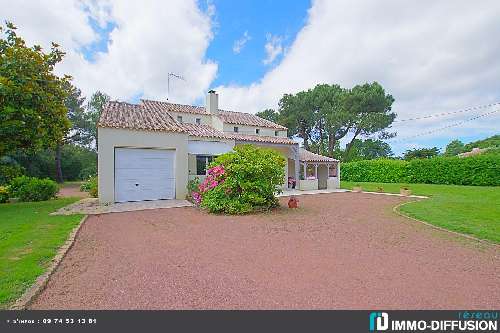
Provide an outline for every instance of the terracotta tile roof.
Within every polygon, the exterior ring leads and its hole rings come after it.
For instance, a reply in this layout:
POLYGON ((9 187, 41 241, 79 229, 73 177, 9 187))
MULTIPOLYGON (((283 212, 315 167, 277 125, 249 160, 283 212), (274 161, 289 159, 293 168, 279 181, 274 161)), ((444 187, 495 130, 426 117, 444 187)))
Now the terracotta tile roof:
POLYGON ((225 133, 216 129, 211 126, 207 125, 200 125, 187 123, 183 123, 182 126, 187 133, 191 136, 202 137, 214 138, 225 139, 227 138, 225 133))
POLYGON ((177 121, 173 119, 171 115, 156 108, 147 108, 142 105, 131 104, 123 102, 111 101, 106 104, 100 117, 98 125, 100 127, 123 128, 141 130, 177 132, 186 132, 177 121))
POLYGON ((225 133, 226 136, 235 140, 254 142, 270 143, 281 144, 287 144, 292 145, 297 143, 291 139, 287 137, 272 136, 252 135, 236 133, 225 133))
MULTIPOLYGON (((287 128, 265 119, 264 119, 252 114, 239 112, 229 111, 219 109, 219 117, 224 122, 232 124, 255 126, 271 128, 279 130, 287 130, 287 128)), ((157 101, 143 99, 142 102, 147 108, 154 108, 158 110, 177 112, 181 112, 193 114, 198 114, 209 115, 209 114, 205 107, 179 104, 157 101)))
POLYGON ((300 148, 299 151, 299 160, 305 162, 338 162, 338 160, 332 158, 317 154, 313 153, 302 148, 300 148))
POLYGON ((229 111, 223 110, 219 110, 219 117, 224 122, 232 124, 246 125, 271 128, 279 130, 287 130, 287 128, 283 126, 276 124, 275 123, 252 114, 246 113, 229 111))
POLYGON ((209 113, 207 112, 205 107, 188 105, 171 103, 167 102, 148 100, 142 99, 141 101, 145 107, 155 109, 159 111, 170 112, 168 111, 175 112, 181 112, 195 114, 203 114, 208 115, 209 113))

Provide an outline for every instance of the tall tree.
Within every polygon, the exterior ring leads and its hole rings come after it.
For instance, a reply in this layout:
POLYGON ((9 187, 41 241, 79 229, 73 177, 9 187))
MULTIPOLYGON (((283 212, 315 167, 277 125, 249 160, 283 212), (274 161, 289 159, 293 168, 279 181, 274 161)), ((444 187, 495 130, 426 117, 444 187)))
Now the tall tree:
POLYGON ((465 152, 465 147, 464 143, 459 140, 453 140, 446 146, 444 155, 447 156, 455 156, 461 153, 465 152))
POLYGON ((87 108, 89 125, 87 129, 88 133, 92 140, 95 144, 95 148, 97 151, 98 143, 97 124, 99 120, 101 114, 105 106, 110 100, 110 96, 100 91, 96 91, 91 97, 87 105, 87 108))
POLYGON ((345 150, 344 155, 346 157, 352 147, 354 140, 361 136, 366 136, 378 133, 380 138, 390 138, 396 134, 385 131, 392 123, 397 115, 391 111, 394 99, 390 94, 386 94, 382 86, 376 82, 369 84, 357 85, 350 90, 344 101, 344 107, 354 118, 348 129, 353 135, 345 150))
POLYGON ((23 39, 16 34, 16 27, 11 23, 7 22, 5 27, 0 26, 0 156, 14 152, 19 149, 30 150, 35 150, 46 147, 53 147, 62 140, 69 128, 64 102, 67 94, 64 88, 65 82, 69 81, 70 76, 59 77, 54 74, 54 66, 63 59, 64 54, 54 42, 49 53, 44 53, 39 45, 28 47, 23 39))
POLYGON ((291 137, 296 135, 304 140, 304 148, 309 150, 309 142, 315 123, 315 114, 310 91, 304 91, 296 94, 297 95, 285 94, 280 100, 279 105, 280 123, 288 128, 288 135, 291 137))
POLYGON ((67 116, 70 122, 70 129, 65 138, 57 143, 55 150, 55 167, 56 181, 62 183, 64 180, 62 169, 62 146, 68 144, 77 144, 83 146, 88 146, 92 139, 86 130, 89 126, 89 120, 84 106, 85 100, 80 90, 74 86, 70 82, 66 82, 64 86, 67 92, 67 97, 65 101, 65 105, 67 110, 67 116))
POLYGON ((439 148, 435 147, 431 148, 424 148, 408 150, 404 153, 404 159, 406 160, 417 159, 431 158, 439 155, 439 148))

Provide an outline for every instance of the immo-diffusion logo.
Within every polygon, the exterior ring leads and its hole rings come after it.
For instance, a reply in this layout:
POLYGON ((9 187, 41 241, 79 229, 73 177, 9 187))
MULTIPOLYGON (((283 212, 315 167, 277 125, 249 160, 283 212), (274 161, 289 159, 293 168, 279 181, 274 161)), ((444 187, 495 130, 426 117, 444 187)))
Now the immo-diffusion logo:
POLYGON ((371 312, 369 316, 369 330, 372 331, 384 331, 388 329, 389 325, 389 318, 387 313, 383 312, 371 312))

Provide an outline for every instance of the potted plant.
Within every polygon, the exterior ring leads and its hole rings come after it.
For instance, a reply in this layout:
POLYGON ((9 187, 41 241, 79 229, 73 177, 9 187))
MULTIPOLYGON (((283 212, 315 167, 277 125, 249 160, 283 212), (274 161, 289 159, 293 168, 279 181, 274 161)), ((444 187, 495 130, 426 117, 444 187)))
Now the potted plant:
POLYGON ((404 196, 408 196, 412 194, 412 192, 409 187, 410 186, 405 185, 400 188, 400 194, 404 196))
POLYGON ((355 185, 352 189, 353 192, 362 192, 362 188, 359 184, 355 184, 355 185))

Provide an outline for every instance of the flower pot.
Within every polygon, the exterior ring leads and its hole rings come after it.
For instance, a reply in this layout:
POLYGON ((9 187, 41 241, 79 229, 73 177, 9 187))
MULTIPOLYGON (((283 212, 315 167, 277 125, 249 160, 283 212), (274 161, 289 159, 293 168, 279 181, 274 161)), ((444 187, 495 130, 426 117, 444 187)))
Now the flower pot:
POLYGON ((354 186, 352 189, 353 192, 362 192, 362 187, 360 186, 354 186))
POLYGON ((400 190, 400 194, 404 196, 410 196, 412 193, 413 192, 409 189, 405 189, 401 188, 400 190))

